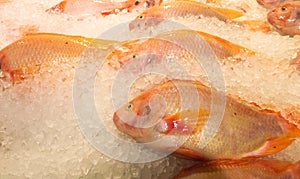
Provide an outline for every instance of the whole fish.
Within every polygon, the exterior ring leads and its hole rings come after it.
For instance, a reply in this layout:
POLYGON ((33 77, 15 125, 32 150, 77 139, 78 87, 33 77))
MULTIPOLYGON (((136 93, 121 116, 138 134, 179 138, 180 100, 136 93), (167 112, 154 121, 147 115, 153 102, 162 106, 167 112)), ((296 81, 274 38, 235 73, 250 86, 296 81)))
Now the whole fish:
MULTIPOLYGON (((186 38, 190 35, 198 36, 204 39, 211 48, 214 53, 220 60, 240 55, 242 54, 253 55, 256 53, 241 46, 232 43, 224 39, 202 32, 198 31, 186 30, 174 30, 176 31, 171 31, 153 38, 151 38, 144 40, 137 40, 129 41, 124 43, 118 48, 111 53, 106 59, 109 65, 115 69, 119 69, 129 62, 140 60, 139 61, 145 60, 145 65, 150 65, 152 61, 153 63, 157 62, 161 62, 162 58, 170 56, 177 58, 183 60, 185 59, 191 61, 195 58, 188 49, 183 49, 180 45, 164 39, 165 36, 172 37, 170 38, 179 41, 183 43, 192 43, 186 38), (157 58, 155 60, 153 54, 155 54, 157 58)), ((202 45, 206 45, 200 42, 196 44, 198 49, 202 45)), ((189 61, 183 63, 187 64, 189 61)))
MULTIPOLYGON (((113 120, 117 128, 124 133, 127 134, 139 142, 148 143, 149 146, 163 150, 167 150, 175 145, 176 153, 184 156, 203 160, 226 159, 237 159, 253 157, 260 157, 276 153, 284 149, 294 141, 294 138, 300 136, 300 131, 295 125, 290 123, 278 114, 270 110, 262 109, 230 95, 226 95, 226 100, 225 111, 221 111, 219 107, 215 108, 211 108, 213 104, 212 99, 212 93, 219 95, 215 90, 203 85, 199 82, 187 80, 172 80, 152 88, 146 91, 123 106, 114 113, 113 120), (201 143, 207 140, 209 136, 201 134, 211 116, 222 114, 224 112, 221 123, 216 132, 204 147, 201 143), (161 139, 167 136, 178 139, 165 142, 165 145, 150 143, 161 139)), ((215 105, 220 105, 218 97, 215 102, 215 105)), ((213 130, 211 127, 207 130, 213 130)))
POLYGON ((231 161, 217 162, 211 161, 213 162, 202 163, 184 170, 174 177, 174 179, 197 179, 202 178, 200 179, 223 178, 230 179, 243 178, 248 179, 267 178, 296 179, 300 178, 300 161, 294 164, 286 161, 268 160, 257 160, 255 161, 231 161))
POLYGON ((127 12, 131 12, 133 9, 141 7, 146 8, 152 7, 152 6, 160 4, 163 0, 129 0, 121 2, 100 1, 90 0, 65 0, 47 10, 45 10, 51 13, 62 13, 75 16, 86 15, 102 15, 104 16, 112 14, 116 14, 124 10, 127 10, 127 12))
POLYGON ((281 4, 293 1, 296 1, 294 0, 257 0, 258 4, 259 4, 264 7, 267 8, 271 8, 269 9, 274 8, 275 8, 281 5, 281 4))
POLYGON ((0 51, 0 70, 6 74, 7 74, 7 77, 14 81, 21 80, 32 74, 37 73, 41 65, 50 65, 56 63, 66 62, 73 61, 71 62, 78 61, 85 49, 89 48, 105 48, 109 46, 116 41, 100 40, 78 36, 72 36, 56 34, 44 33, 37 33, 28 35, 14 42, 6 47, 0 51))
POLYGON ((170 19, 174 17, 202 16, 201 15, 209 17, 213 17, 217 18, 222 21, 228 21, 240 17, 244 15, 242 12, 229 9, 221 8, 208 5, 196 1, 190 0, 179 0, 177 1, 172 1, 164 3, 158 6, 155 6, 146 10, 141 14, 134 19, 129 25, 130 30, 138 29, 141 30, 145 30, 151 27, 155 27, 165 19, 170 19))
POLYGON ((291 36, 300 35, 300 1, 293 1, 295 2, 291 2, 283 4, 277 8, 273 10, 268 13, 268 19, 269 23, 279 30, 282 33, 291 36))

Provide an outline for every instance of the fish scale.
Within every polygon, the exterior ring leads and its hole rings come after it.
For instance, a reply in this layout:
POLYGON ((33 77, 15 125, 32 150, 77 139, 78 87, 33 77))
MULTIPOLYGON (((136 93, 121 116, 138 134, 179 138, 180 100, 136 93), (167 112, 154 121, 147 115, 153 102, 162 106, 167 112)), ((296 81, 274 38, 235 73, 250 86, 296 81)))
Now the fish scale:
POLYGON ((169 19, 179 17, 185 17, 194 16, 198 18, 202 16, 213 17, 225 22, 243 16, 243 13, 241 12, 229 9, 215 7, 191 0, 179 0, 177 1, 173 1, 164 3, 158 6, 153 7, 148 9, 134 19, 129 25, 130 30, 145 30, 151 27, 155 27, 165 19, 169 19))
POLYGON ((34 71, 38 69, 42 65, 49 65, 57 63, 73 62, 76 63, 80 60, 80 58, 84 51, 88 48, 104 49, 108 48, 111 44, 116 43, 116 41, 102 40, 82 37, 80 36, 72 36, 56 34, 44 33, 39 33, 35 34, 31 34, 22 38, 19 40, 9 45, 0 51, 0 64, 2 72, 8 73, 13 80, 17 80, 20 78, 24 78, 24 75, 31 75, 35 73, 34 71))
MULTIPOLYGON (((209 160, 216 159, 238 159, 251 157, 260 157, 276 153, 282 150, 291 144, 295 138, 300 136, 300 131, 296 126, 290 123, 275 112, 264 110, 252 105, 232 96, 226 95, 226 102, 224 115, 219 118, 221 122, 214 134, 202 137, 201 134, 210 119, 210 115, 216 115, 223 112, 210 106, 213 105, 211 88, 205 86, 198 82, 186 80, 172 80, 156 86, 144 92, 142 95, 135 98, 115 112, 114 117, 114 121, 118 129, 141 142, 149 142, 160 137, 169 135, 178 138, 177 143, 170 143, 170 146, 176 146, 179 144, 184 144, 176 149, 176 153, 192 158, 209 160), (143 120, 143 124, 148 127, 129 126, 121 122, 124 119, 130 123, 138 123, 139 119, 139 113, 134 113, 137 111, 142 111, 149 106, 150 100, 157 95, 161 95, 165 101, 166 109, 161 118, 154 114, 161 112, 160 100, 150 106, 150 111, 148 110, 148 116, 147 120, 143 120), (178 103, 180 96, 180 89, 184 95, 184 97, 190 103, 190 107, 197 103, 202 104, 200 108, 194 108, 182 109, 182 104, 178 103), (203 141, 208 141, 207 145, 201 147, 203 141), (129 110, 125 107, 129 105, 134 107, 129 110), (150 120, 154 125, 149 127, 148 123, 150 120), (197 96, 193 95, 193 90, 197 91, 197 96), (133 114, 134 118, 132 118, 127 114, 133 114)), ((217 97, 223 93, 214 91, 217 97)), ((159 148, 159 146, 154 146, 154 148, 159 148)))

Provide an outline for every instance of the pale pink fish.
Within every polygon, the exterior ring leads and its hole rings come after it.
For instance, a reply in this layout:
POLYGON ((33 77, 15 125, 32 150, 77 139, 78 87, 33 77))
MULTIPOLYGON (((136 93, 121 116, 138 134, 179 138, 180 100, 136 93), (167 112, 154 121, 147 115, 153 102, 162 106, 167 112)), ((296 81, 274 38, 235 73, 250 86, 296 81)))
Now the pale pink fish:
POLYGON ((240 11, 212 6, 199 2, 192 0, 178 0, 176 1, 170 1, 154 7, 148 9, 134 19, 129 25, 129 30, 145 30, 149 28, 154 27, 158 25, 163 21, 167 19, 171 20, 172 18, 183 17, 188 17, 192 16, 199 17, 203 16, 208 17, 214 17, 222 21, 227 22, 240 17, 244 15, 244 13, 240 11))
POLYGON ((294 36, 296 35, 300 35, 300 1, 293 1, 295 2, 291 2, 283 4, 277 8, 269 12, 267 16, 268 16, 268 20, 271 25, 272 25, 282 33, 286 35, 294 36))
POLYGON ((127 12, 131 12, 133 9, 141 7, 146 8, 152 7, 152 6, 160 4, 163 1, 159 0, 130 0, 119 2, 102 1, 88 0, 65 0, 47 10, 48 11, 52 13, 62 13, 75 16, 86 15, 100 15, 104 16, 112 14, 116 14, 120 12, 120 11, 127 10, 127 12))
MULTIPOLYGON (((115 124, 119 130, 129 135, 139 142, 148 143, 149 147, 158 148, 161 150, 168 150, 173 146, 177 146, 176 153, 189 157, 202 160, 227 159, 238 159, 245 158, 260 157, 276 153, 284 149, 292 143, 295 137, 299 137, 300 131, 296 126, 290 123, 279 114, 270 110, 261 109, 238 98, 230 95, 226 95, 225 111, 219 108, 213 110, 212 105, 220 105, 212 102, 212 89, 198 82, 187 80, 172 80, 152 88, 146 91, 129 102, 116 111, 113 118, 115 124), (216 133, 215 133, 204 148, 200 146, 208 136, 206 136, 200 139, 201 134, 208 122, 210 114, 214 116, 222 113, 224 111, 224 115, 220 116, 221 122, 216 133), (149 142, 153 142, 162 139, 162 137, 171 137, 178 140, 173 140, 164 145, 149 144, 149 142), (198 101, 200 107, 196 106, 198 101), (193 93, 194 89, 198 93, 193 93)), ((209 130, 213 130, 211 125, 209 130)))

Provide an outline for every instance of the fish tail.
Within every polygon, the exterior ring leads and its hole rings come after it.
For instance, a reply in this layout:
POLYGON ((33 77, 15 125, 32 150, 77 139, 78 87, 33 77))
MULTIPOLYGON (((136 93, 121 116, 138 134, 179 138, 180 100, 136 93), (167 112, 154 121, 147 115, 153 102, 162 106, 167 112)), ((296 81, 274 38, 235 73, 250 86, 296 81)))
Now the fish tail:
POLYGON ((220 13, 221 14, 222 14, 230 19, 234 19, 244 16, 244 13, 243 12, 231 9, 224 8, 214 7, 210 7, 214 10, 220 13))

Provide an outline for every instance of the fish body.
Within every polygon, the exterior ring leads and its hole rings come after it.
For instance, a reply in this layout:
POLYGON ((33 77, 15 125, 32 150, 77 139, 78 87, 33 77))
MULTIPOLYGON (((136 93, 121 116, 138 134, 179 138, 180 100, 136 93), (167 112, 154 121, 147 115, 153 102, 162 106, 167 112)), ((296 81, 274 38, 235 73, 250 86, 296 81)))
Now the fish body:
MULTIPOLYGON (((119 69, 129 62, 136 61, 144 57, 148 58, 145 65, 149 65, 149 62, 154 61, 155 63, 155 59, 150 55, 154 53, 161 63, 161 58, 170 56, 175 57, 172 59, 179 59, 183 60, 185 59, 191 61, 195 58, 188 49, 183 48, 178 44, 169 40, 164 40, 164 36, 170 37, 175 41, 179 41, 182 43, 190 43, 187 37, 190 35, 198 36, 203 39, 210 47, 214 53, 220 60, 239 55, 244 54, 250 55, 254 55, 255 53, 248 49, 238 45, 232 43, 224 39, 202 32, 198 31, 184 30, 178 30, 174 31, 171 31, 153 38, 150 38, 144 41, 138 40, 129 41, 124 43, 118 48, 111 53, 106 59, 112 68, 119 69)), ((197 43, 197 48, 207 44, 197 43)), ((186 64, 190 62, 181 62, 186 64)))
MULTIPOLYGON (((168 142, 167 146, 150 146, 164 151, 176 145, 175 153, 181 155, 192 158, 204 160, 236 159, 260 157, 276 153, 282 150, 291 144, 295 137, 299 137, 300 133, 298 128, 283 118, 276 112, 261 109, 255 105, 249 104, 233 96, 225 95, 226 103, 224 107, 225 111, 221 111, 219 97, 213 103, 212 94, 224 95, 204 85, 199 82, 187 80, 172 80, 156 86, 146 91, 126 104, 114 113, 113 120, 118 129, 132 137, 136 140, 143 143, 156 141, 168 136, 177 139, 168 142), (220 117, 221 122, 215 133, 208 136, 202 136, 202 132, 207 124, 210 117, 222 114, 220 117), (205 146, 201 146, 204 141, 208 142, 205 146), (213 108, 212 105, 217 105, 217 108, 213 108)), ((210 127, 209 130, 214 130, 210 127)))
POLYGON ((124 10, 126 10, 130 13, 134 8, 144 7, 148 8, 161 3, 161 0, 129 0, 121 2, 100 1, 88 0, 65 0, 47 10, 48 12, 55 13, 62 13, 74 16, 85 15, 100 15, 104 16, 112 14, 116 14, 124 10))
POLYGON ((50 65, 56 63, 77 62, 84 51, 87 47, 94 48, 102 48, 109 45, 115 41, 96 40, 79 36, 72 36, 56 34, 44 33, 39 33, 35 34, 28 35, 14 42, 6 47, 0 51, 0 67, 1 71, 7 74, 12 80, 17 81, 27 77, 25 75, 30 75, 36 73, 36 69, 37 71, 41 65, 50 65))
POLYGON ((215 7, 195 1, 189 0, 180 0, 176 1, 172 1, 164 3, 158 6, 155 6, 146 10, 141 14, 134 19, 129 25, 130 30, 138 29, 141 30, 146 30, 151 27, 155 27, 164 20, 178 17, 199 16, 203 15, 209 17, 214 17, 222 21, 228 21, 240 17, 244 15, 242 12, 229 9, 215 7))
POLYGON ((262 6, 266 8, 271 8, 269 9, 275 8, 279 6, 284 3, 295 1, 296 0, 257 0, 258 4, 260 4, 262 6))
POLYGON ((268 22, 276 28, 282 33, 291 36, 300 35, 300 1, 293 1, 295 2, 291 2, 283 4, 277 8, 269 12, 267 16, 268 18, 268 22))
POLYGON ((294 163, 294 164, 286 161, 268 160, 257 160, 253 161, 238 161, 210 162, 202 163, 192 167, 185 169, 173 178, 176 179, 199 179, 199 178, 203 179, 220 178, 233 179, 240 178, 255 179, 259 178, 270 179, 278 178, 282 179, 287 178, 292 179, 296 179, 300 178, 300 162, 294 163))

